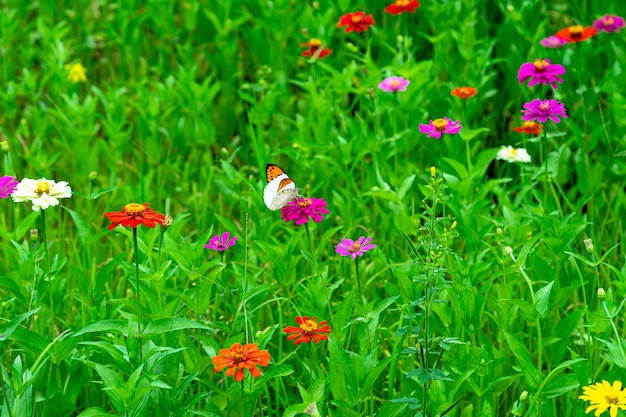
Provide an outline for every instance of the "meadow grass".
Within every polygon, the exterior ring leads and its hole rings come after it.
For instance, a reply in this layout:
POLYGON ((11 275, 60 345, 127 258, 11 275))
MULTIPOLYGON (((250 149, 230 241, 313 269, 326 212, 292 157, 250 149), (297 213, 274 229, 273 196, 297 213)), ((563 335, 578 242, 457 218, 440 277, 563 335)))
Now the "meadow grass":
POLYGON ((0 139, 3 143, 1 175, 69 182, 74 195, 39 213, 29 204, 0 199, 0 416, 292 416, 306 414, 328 416, 583 416, 588 403, 579 398, 583 387, 599 381, 626 381, 624 212, 626 208, 625 32, 599 33, 590 40, 549 50, 538 41, 569 25, 589 24, 606 14, 620 14, 620 0, 550 1, 510 0, 426 1, 413 13, 385 14, 386 1, 264 1, 60 0, 0 4, 0 139), (298 226, 264 207, 265 164, 279 164, 297 184, 302 196, 324 198, 330 212, 322 221, 298 226), (272 357, 257 379, 246 373, 243 383, 214 370, 212 359, 235 343, 256 343, 272 357), (569 118, 547 124, 539 136, 517 133, 523 104, 535 98, 554 98, 565 104, 569 118), (175 218, 167 229, 146 227, 109 229, 104 215, 135 201, 175 218), (519 85, 518 67, 537 58, 551 60, 567 69, 560 87, 519 85), (298 316, 314 317, 331 325, 328 340, 294 346, 283 331, 298 316), (461 133, 436 140, 420 133, 419 125, 444 116, 462 122, 461 133), (364 33, 347 33, 336 25, 341 15, 358 10, 373 14, 376 23, 364 33), (376 247, 353 260, 334 251, 343 238, 371 237, 376 247), (495 158, 504 144, 529 150, 531 163, 509 163, 495 158), (223 253, 203 248, 212 237, 227 231, 239 239, 223 253), (411 81, 405 92, 385 93, 376 86, 388 76, 401 76, 411 81), (333 53, 320 59, 300 56, 308 39, 317 38, 333 53), (477 87, 477 95, 462 101, 449 93, 457 86, 477 87), (79 62, 86 69, 86 81, 72 82, 67 70, 79 62))

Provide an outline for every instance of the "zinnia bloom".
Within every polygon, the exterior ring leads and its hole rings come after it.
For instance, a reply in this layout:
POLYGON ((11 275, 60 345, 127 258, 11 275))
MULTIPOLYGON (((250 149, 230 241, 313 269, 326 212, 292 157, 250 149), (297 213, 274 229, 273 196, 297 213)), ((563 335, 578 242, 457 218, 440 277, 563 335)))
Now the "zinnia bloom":
POLYGON ((323 220, 323 215, 328 214, 327 203, 325 200, 318 198, 295 198, 294 200, 289 202, 281 208, 281 219, 287 222, 294 220, 297 226, 307 223, 311 219, 317 223, 323 220))
POLYGON ((356 242, 350 239, 343 238, 341 242, 337 244, 335 248, 337 253, 338 253, 342 256, 351 256, 353 260, 362 255, 366 252, 376 247, 376 245, 369 242, 373 239, 370 237, 361 236, 356 242))
POLYGON ((402 77, 388 77, 378 84, 378 88, 386 92, 395 92, 399 91, 402 92, 406 91, 407 86, 410 84, 410 81, 405 79, 402 77))
POLYGON ((15 202, 23 202, 28 201, 32 203, 32 209, 35 211, 45 210, 50 206, 58 206, 60 198, 70 198, 72 194, 71 188, 66 181, 57 182, 44 178, 37 180, 25 178, 18 184, 13 192, 12 197, 15 202))
POLYGON ((67 79, 73 83, 87 82, 86 72, 85 68, 79 63, 74 64, 70 65, 69 64, 65 65, 65 68, 68 72, 67 79))
POLYGON ((337 28, 346 27, 345 32, 348 33, 355 31, 359 33, 363 31, 367 31, 369 27, 375 23, 373 18, 371 14, 368 15, 364 12, 355 12, 353 13, 348 13, 342 16, 341 17, 337 25, 337 28))
POLYGON ((400 14, 405 12, 414 13, 416 8, 420 7, 419 1, 415 0, 396 0, 385 8, 385 12, 394 15, 400 14))
POLYGON ((568 42, 572 42, 574 43, 586 40, 592 37, 596 34, 596 29, 589 27, 584 27, 581 25, 577 25, 573 26, 570 26, 556 33, 555 36, 562 39, 566 40, 568 42))
POLYGON ((558 77, 566 72, 565 68, 561 65, 557 64, 550 64, 551 61, 547 59, 541 60, 536 58, 535 61, 522 64, 518 72, 518 79, 520 84, 521 84, 530 78, 528 85, 530 87, 536 84, 550 84, 552 88, 557 89, 557 82, 562 83, 563 79, 558 77))
POLYGON ((590 406, 585 411, 587 414, 595 410, 595 417, 600 416, 604 411, 609 410, 610 417, 616 417, 618 414, 618 409, 626 410, 626 390, 622 390, 622 385, 621 381, 614 381, 612 385, 607 381, 604 380, 593 385, 583 387, 584 394, 578 398, 590 402, 590 406))
POLYGON ((535 136, 539 135, 539 133, 543 131, 543 125, 540 124, 532 121, 524 121, 521 127, 516 127, 512 129, 520 133, 530 134, 534 134, 535 136))
POLYGON ((452 120, 446 117, 438 119, 433 121, 432 119, 428 125, 419 124, 419 128, 420 132, 426 134, 430 137, 433 137, 437 139, 441 138, 441 134, 458 134, 462 126, 459 121, 452 122, 452 120))
POLYGON ((619 32, 620 28, 624 27, 625 23, 624 19, 621 17, 613 15, 608 15, 608 14, 603 17, 598 19, 593 22, 593 26, 597 31, 614 32, 612 31, 619 32))
POLYGON ((230 234, 229 232, 224 232, 221 236, 217 235, 212 237, 209 241, 209 243, 203 246, 207 249, 218 251, 224 251, 228 248, 236 244, 238 237, 236 236, 229 240, 230 234))
POLYGON ((214 371, 216 373, 228 367, 225 375, 229 377, 234 375, 235 381, 240 382, 244 380, 244 370, 247 369, 254 378, 260 377, 261 373, 256 367, 257 365, 265 367, 269 366, 270 356, 268 351, 259 349, 256 344, 246 344, 242 346, 240 343, 235 343, 228 349, 220 349, 219 355, 212 357, 212 362, 215 366, 214 371))
POLYGON ((472 97, 477 94, 477 89, 472 87, 456 87, 451 91, 451 95, 455 96, 462 99, 466 99, 472 97))
POLYGON ((17 186, 19 182, 15 180, 15 178, 11 176, 2 176, 0 179, 0 198, 6 198, 13 193, 17 186))
POLYGON ((165 218, 163 214, 159 213, 148 207, 149 203, 140 204, 136 203, 131 203, 124 206, 123 207, 121 212, 107 212, 103 216, 113 223, 107 227, 109 231, 120 225, 125 226, 129 226, 134 229, 139 225, 143 225, 152 228, 156 227, 156 224, 162 224, 165 218))
POLYGON ((510 163, 517 162, 521 162, 526 163, 531 162, 531 158, 526 149, 522 148, 514 148, 511 146, 507 146, 501 148, 496 157, 497 160, 504 160, 510 163))
POLYGON ((308 42, 302 43, 299 45, 307 48, 303 51, 302 51, 301 55, 307 57, 312 57, 316 56, 320 59, 329 55, 332 53, 332 50, 321 46, 321 40, 316 38, 311 38, 308 42))
POLYGON ((567 40, 559 38, 559 37, 553 35, 543 39, 540 42, 541 45, 547 48, 559 48, 563 46, 563 45, 567 43, 567 40))
POLYGON ((523 120, 531 121, 535 121, 543 123, 550 119, 556 123, 560 122, 559 117, 567 118, 566 110, 563 103, 553 99, 545 100, 535 99, 530 102, 524 103, 522 113, 525 113, 522 117, 523 120))
POLYGON ((311 339, 316 345, 321 340, 327 340, 329 336, 325 335, 330 333, 330 327, 327 323, 327 321, 322 321, 317 324, 316 317, 310 318, 307 316, 302 317, 298 316, 294 320, 298 323, 299 327, 291 326, 287 326, 282 332, 289 334, 287 340, 294 340, 294 344, 297 345, 301 343, 310 343, 311 339))

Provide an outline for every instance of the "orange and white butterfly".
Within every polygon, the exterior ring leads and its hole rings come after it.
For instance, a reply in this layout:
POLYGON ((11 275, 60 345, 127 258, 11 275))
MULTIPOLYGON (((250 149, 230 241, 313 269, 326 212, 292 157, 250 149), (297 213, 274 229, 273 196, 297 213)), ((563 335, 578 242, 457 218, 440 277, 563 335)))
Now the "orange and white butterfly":
POLYGON ((264 201, 266 206, 273 211, 278 210, 297 197, 299 189, 296 186, 294 181, 279 167, 273 164, 266 164, 266 179, 267 183, 264 190, 264 201))

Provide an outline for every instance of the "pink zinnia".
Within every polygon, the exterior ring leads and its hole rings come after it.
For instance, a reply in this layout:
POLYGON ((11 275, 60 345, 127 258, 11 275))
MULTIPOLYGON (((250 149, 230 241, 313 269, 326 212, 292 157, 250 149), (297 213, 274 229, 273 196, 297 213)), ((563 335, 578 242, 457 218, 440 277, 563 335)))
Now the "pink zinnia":
POLYGON ((2 176, 0 179, 0 198, 6 198, 10 195, 15 191, 16 187, 19 183, 14 177, 10 176, 2 176))
POLYGON ((435 120, 431 120, 428 125, 420 124, 419 127, 420 132, 426 134, 430 137, 435 137, 433 138, 439 139, 442 134, 458 134, 462 126, 458 120, 454 122, 450 119, 446 117, 435 120))
POLYGON ((549 119, 550 119, 556 123, 560 122, 559 117, 567 118, 566 110, 563 103, 553 99, 545 100, 535 99, 524 104, 522 112, 523 113, 522 120, 533 121, 544 123, 549 119))
POLYGON ((327 208, 327 203, 325 200, 318 198, 296 198, 292 201, 291 201, 281 208, 281 219, 286 222, 295 221, 296 225, 300 225, 308 223, 310 217, 315 223, 323 221, 323 215, 329 214, 329 210, 327 208))
POLYGON ((410 84, 410 81, 405 79, 402 77, 388 77, 378 84, 378 88, 386 92, 393 92, 402 91, 400 92, 406 91, 407 86, 410 84))
POLYGON ((337 244, 335 248, 337 253, 338 253, 342 256, 351 256, 353 260, 362 255, 366 252, 376 247, 376 245, 369 242, 373 239, 370 237, 361 236, 356 242, 350 239, 343 238, 341 242, 337 244))
POLYGON ((624 27, 625 23, 624 19, 621 17, 613 15, 608 15, 608 14, 603 17, 598 19, 593 22, 593 26, 596 30, 600 31, 611 32, 619 32, 620 28, 624 27))
POLYGON ((208 244, 204 245, 205 248, 208 249, 222 252, 235 244, 239 237, 235 236, 229 240, 230 236, 230 232, 225 232, 220 236, 218 235, 211 237, 208 244))
POLYGON ((522 64, 518 72, 518 79, 520 84, 521 84, 530 78, 528 85, 530 87, 536 84, 550 84, 552 88, 557 89, 557 82, 562 83, 563 79, 558 77, 566 72, 565 68, 561 65, 557 64, 550 64, 551 61, 547 59, 541 60, 536 58, 535 61, 522 64))
POLYGON ((540 42, 541 45, 547 48, 559 48, 566 44, 568 42, 564 39, 562 39, 556 36, 549 36, 549 37, 542 39, 540 42))

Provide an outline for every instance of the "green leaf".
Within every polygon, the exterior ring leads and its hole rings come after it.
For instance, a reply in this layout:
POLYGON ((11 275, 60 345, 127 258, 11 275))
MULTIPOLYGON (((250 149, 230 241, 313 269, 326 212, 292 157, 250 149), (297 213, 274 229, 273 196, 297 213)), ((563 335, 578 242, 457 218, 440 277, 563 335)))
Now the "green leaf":
POLYGON ((98 332, 109 332, 118 333, 127 336, 128 326, 128 321, 122 320, 103 320, 90 325, 89 325, 78 331, 73 334, 72 337, 80 336, 87 333, 98 332))
POLYGON ((184 318, 176 318, 172 319, 166 318, 156 320, 149 323, 142 332, 143 335, 158 334, 168 333, 181 330, 190 329, 216 330, 215 328, 184 318))
POLYGON ((33 310, 29 311, 18 316, 12 320, 8 323, 0 327, 0 342, 7 341, 21 323, 36 313, 41 309, 39 308, 33 310))
POLYGON ((82 216, 78 213, 66 207, 62 207, 69 213, 73 220, 76 226, 80 242, 84 244, 87 242, 90 234, 89 232, 89 228, 86 222, 82 216))
POLYGON ((77 416, 78 417, 117 417, 117 415, 115 414, 106 413, 102 408, 98 407, 91 407, 87 409, 86 409, 77 416))
POLYGON ((504 331, 505 338, 509 347, 519 363, 527 382, 531 388, 536 389, 539 385, 542 379, 542 375, 535 367, 532 362, 531 356, 524 345, 511 334, 508 332, 504 331))
POLYGON ((535 301, 534 306, 537 311, 542 318, 546 316, 549 306, 549 299, 552 288, 554 284, 554 281, 551 281, 548 285, 538 290, 535 294, 535 301))

